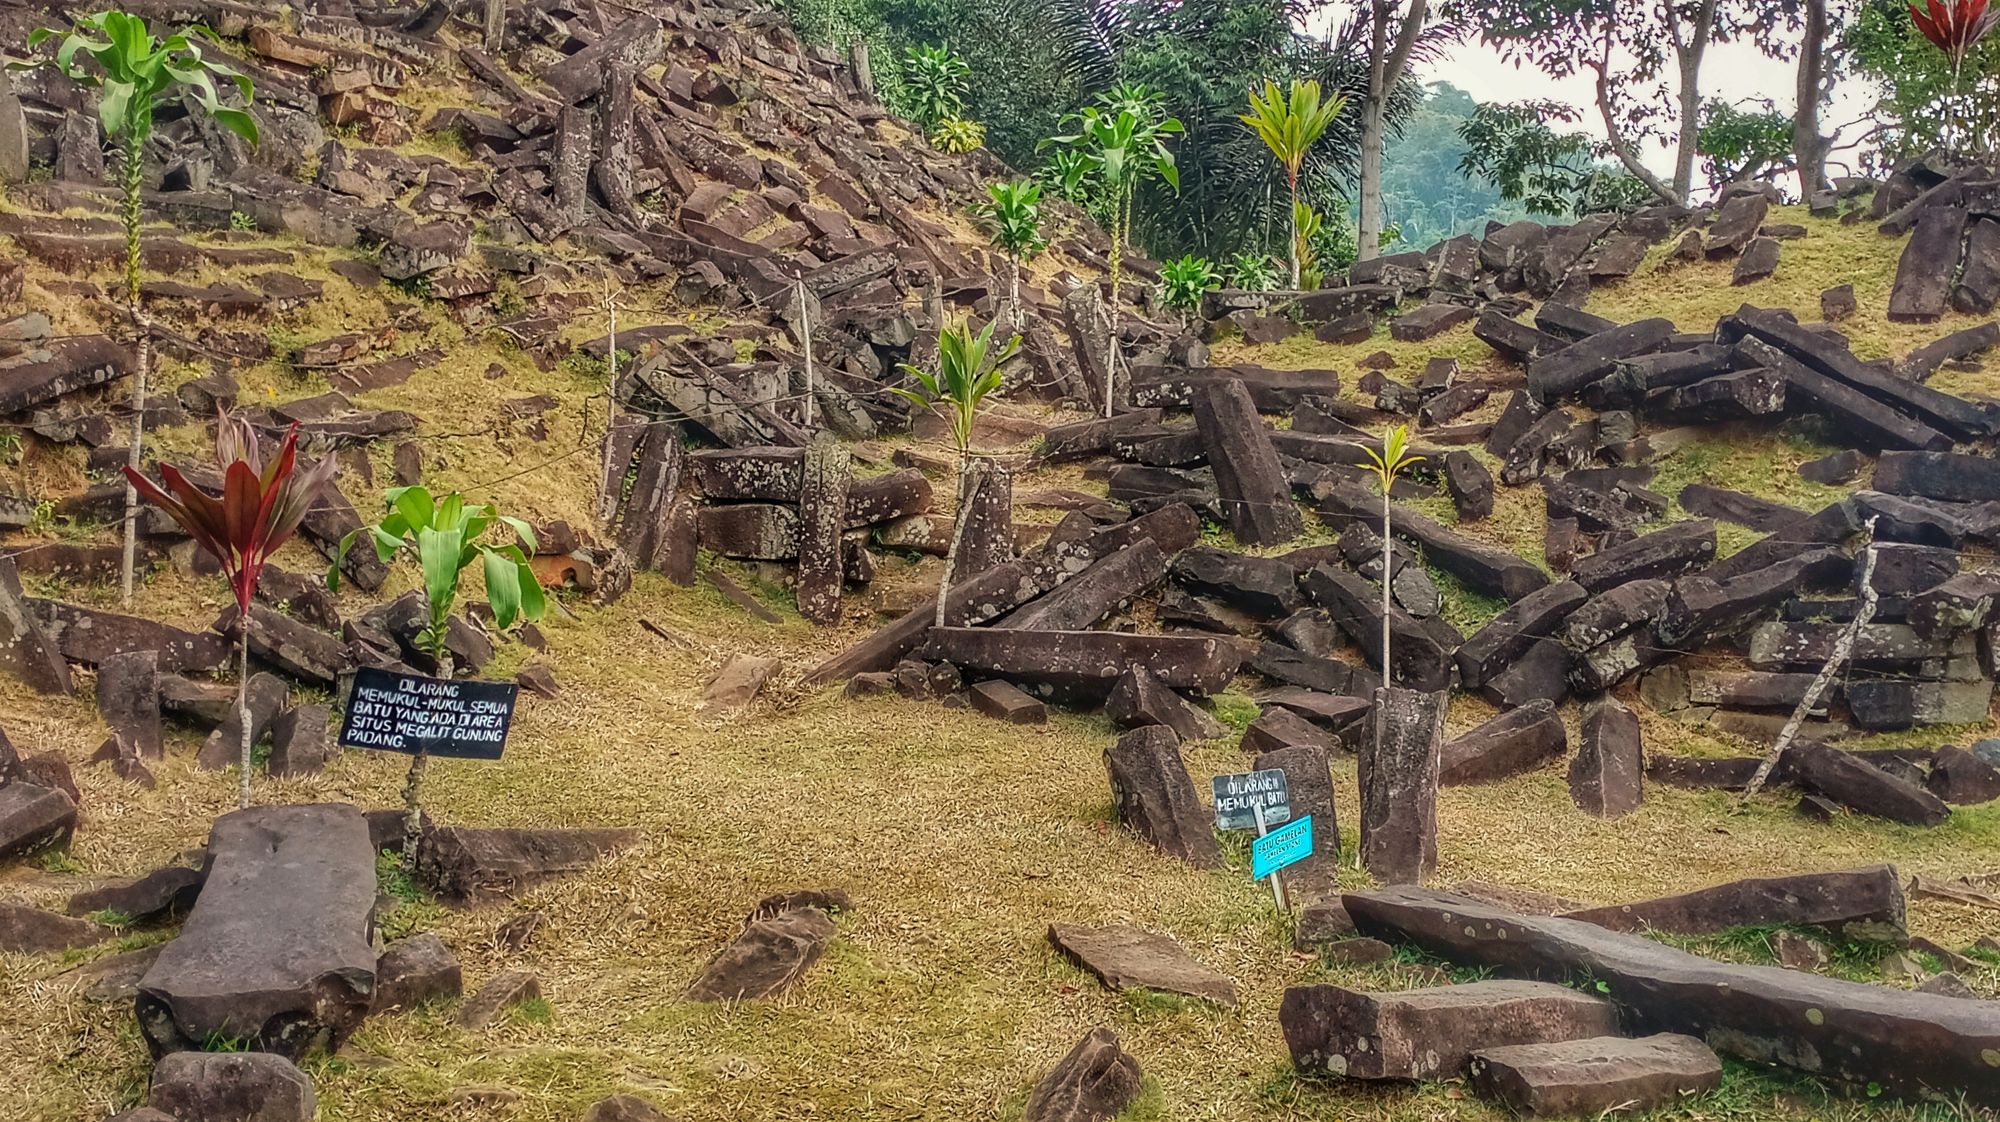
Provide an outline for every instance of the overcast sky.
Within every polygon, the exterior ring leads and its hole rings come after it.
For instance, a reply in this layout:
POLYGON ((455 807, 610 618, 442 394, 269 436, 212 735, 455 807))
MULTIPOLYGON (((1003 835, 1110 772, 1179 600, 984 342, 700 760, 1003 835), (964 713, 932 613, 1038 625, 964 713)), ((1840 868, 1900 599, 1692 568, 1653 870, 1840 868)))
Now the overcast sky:
MULTIPOLYGON (((1575 105, 1583 111, 1583 120, 1576 126, 1601 139, 1605 131, 1594 104, 1594 75, 1587 72, 1557 82, 1532 66, 1517 67, 1501 58, 1498 52, 1472 39, 1455 47, 1444 59, 1420 72, 1424 81, 1449 81, 1481 101, 1557 100, 1575 105)), ((1788 115, 1795 107, 1795 64, 1771 59, 1746 42, 1711 46, 1703 65, 1702 84, 1704 98, 1738 100, 1767 97, 1788 115)), ((1873 99, 1865 84, 1851 79, 1836 87, 1834 101, 1822 118, 1826 129, 1863 119, 1873 99)), ((1336 18, 1345 17, 1355 5, 1337 2, 1309 20, 1308 32, 1321 35, 1336 18)), ((1646 153, 1647 164, 1663 172, 1671 171, 1672 156, 1663 146, 1655 146, 1646 153)), ((1860 125, 1847 128, 1848 136, 1862 131, 1860 125)))

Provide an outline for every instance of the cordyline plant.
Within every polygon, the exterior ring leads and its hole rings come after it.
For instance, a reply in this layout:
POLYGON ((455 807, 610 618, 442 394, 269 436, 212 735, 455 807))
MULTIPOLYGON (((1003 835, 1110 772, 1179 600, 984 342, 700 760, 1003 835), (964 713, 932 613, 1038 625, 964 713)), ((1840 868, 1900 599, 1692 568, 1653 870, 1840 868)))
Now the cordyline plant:
MULTIPOLYGON (((482 561, 487 595, 496 626, 503 631, 517 623, 541 620, 547 602, 521 543, 532 550, 537 542, 531 527, 520 519, 502 516, 492 504, 471 504, 457 491, 436 500, 426 488, 418 487, 392 488, 383 493, 387 512, 379 522, 348 533, 339 544, 327 577, 329 590, 338 591, 341 564, 358 539, 366 534, 380 560, 387 563, 402 551, 415 556, 421 570, 428 618, 415 643, 434 660, 438 678, 454 677, 453 659, 446 641, 463 571, 476 560, 482 561), (520 541, 496 544, 482 540, 496 525, 511 531, 520 541)), ((427 765, 427 752, 421 743, 412 760, 404 792, 406 813, 403 855, 406 869, 414 869, 421 830, 421 788, 427 765)))
POLYGON ((299 471, 297 461, 297 423, 288 431, 275 457, 267 463, 254 428, 240 417, 218 411, 214 460, 222 478, 222 498, 214 498, 187 480, 172 464, 159 465, 165 490, 130 465, 123 469, 132 491, 167 512, 189 535, 221 564, 236 599, 239 683, 237 707, 241 730, 239 804, 247 809, 251 801, 252 723, 248 708, 248 636, 252 600, 268 559, 289 539, 336 469, 331 456, 299 471))
POLYGON ((981 403, 1003 383, 999 366, 1012 356, 1020 341, 1016 335, 996 352, 991 348, 996 323, 990 323, 975 336, 969 328, 948 326, 941 331, 938 342, 938 369, 935 373, 904 363, 901 368, 918 382, 918 390, 892 386, 891 391, 947 421, 958 460, 958 504, 935 609, 935 626, 945 627, 946 605, 966 525, 973 485, 972 430, 981 403))
POLYGON ((1163 306, 1180 314, 1184 328, 1190 326, 1201 305, 1204 296, 1220 285, 1222 277, 1209 259, 1195 254, 1189 254, 1177 259, 1163 262, 1160 267, 1159 298, 1163 306))
POLYGON ((2000 23, 2000 8, 1990 7, 1989 0, 1924 0, 1921 8, 1916 0, 1910 0, 1910 14, 1920 33, 1948 57, 1951 65, 1951 99, 1953 110, 1960 118, 1962 140, 1967 115, 1960 97, 1964 64, 1972 49, 2000 23))
MULTIPOLYGON (((105 135, 120 142, 127 302, 139 340, 132 398, 132 434, 127 467, 135 473, 141 464, 145 406, 151 362, 150 330, 141 305, 140 205, 143 151, 151 134, 155 104, 176 86, 185 90, 216 122, 254 145, 258 139, 257 123, 248 112, 221 104, 214 79, 232 80, 247 103, 253 94, 252 82, 229 67, 205 57, 196 37, 215 37, 200 25, 158 41, 142 18, 115 9, 79 18, 59 46, 53 63, 64 76, 85 87, 98 90, 97 114, 105 135), (79 56, 85 56, 95 65, 86 67, 79 56)), ((122 598, 128 605, 133 597, 139 492, 127 487, 122 566, 122 598)), ((32 50, 60 32, 44 28, 30 33, 27 46, 32 50)))
POLYGON ((1291 285, 1296 290, 1300 285, 1306 238, 1296 221, 1299 211, 1299 180, 1305 159, 1312 145, 1322 136, 1344 107, 1345 99, 1339 95, 1323 102, 1321 86, 1316 80, 1293 80, 1287 97, 1274 82, 1266 80, 1262 91, 1252 90, 1249 95, 1250 112, 1239 118, 1265 142, 1285 171, 1294 213, 1291 243, 1291 285))
POLYGON ((1386 432, 1380 453, 1371 447, 1363 446, 1381 487, 1383 500, 1382 541, 1382 671, 1384 684, 1391 682, 1391 631, 1392 553, 1391 514, 1392 510, 1391 489, 1404 470, 1422 461, 1425 457, 1409 452, 1408 426, 1395 426, 1386 432))

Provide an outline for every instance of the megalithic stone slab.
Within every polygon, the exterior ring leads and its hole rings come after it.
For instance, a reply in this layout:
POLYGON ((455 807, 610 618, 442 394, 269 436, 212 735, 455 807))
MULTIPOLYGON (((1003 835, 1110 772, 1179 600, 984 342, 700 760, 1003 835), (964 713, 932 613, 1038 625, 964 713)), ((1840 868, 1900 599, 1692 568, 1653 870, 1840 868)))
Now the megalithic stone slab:
POLYGON ((800 485, 798 566, 794 599, 802 617, 822 626, 838 623, 841 615, 842 567, 842 535, 852 475, 852 457, 844 446, 827 434, 821 434, 805 449, 800 485))
POLYGON ((996 567, 1011 559, 1014 552, 1011 472, 996 461, 983 457, 974 460, 964 479, 959 498, 959 540, 953 579, 968 578, 996 567))
POLYGON ((1054 947, 1115 992, 1141 988, 1199 998, 1227 1006, 1236 1005, 1236 987, 1230 979, 1200 965, 1179 943, 1166 936, 1124 924, 1098 927, 1059 923, 1050 925, 1047 938, 1054 947))
POLYGON ((1642 798, 1643 765, 1640 729, 1635 713, 1616 699, 1606 696, 1593 701, 1585 710, 1582 722, 1582 743, 1570 766, 1569 784, 1573 800, 1588 813, 1605 818, 1618 817, 1638 808, 1642 798))
POLYGON ((161 727, 161 708, 157 651, 139 651, 114 656, 99 665, 96 687, 96 699, 101 717, 123 744, 144 759, 158 759, 164 755, 161 727))
POLYGON ((1564 754, 1567 747, 1567 731, 1552 702, 1546 699, 1537 699, 1486 722, 1445 743, 1441 751, 1440 781, 1445 787, 1492 782, 1535 769, 1564 754))
MULTIPOLYGON (((1789 395, 1826 414, 1846 432, 1869 448, 1884 450, 1908 449, 1942 451, 1951 447, 1951 437, 1853 388, 1794 363, 1779 368, 1786 377, 1789 395)), ((1775 353, 1759 356, 1781 361, 1775 353)))
POLYGON ((2000 500, 2000 459, 1985 456, 1946 452, 1886 451, 1878 458, 1872 477, 1872 489, 1887 494, 1952 502, 1984 502, 2000 500))
POLYGON ((1196 392, 1195 422, 1215 474, 1223 511, 1237 540, 1252 545, 1274 545, 1296 538, 1303 530, 1303 521, 1292 498, 1289 481, 1249 391, 1239 380, 1201 385, 1196 392))
MULTIPOLYGON (((1551 583, 1546 572, 1518 556, 1463 535, 1405 506, 1392 505, 1391 530, 1394 535, 1418 543, 1427 562, 1454 576, 1479 593, 1514 602, 1551 583)), ((1334 484, 1328 491, 1319 508, 1320 517, 1339 529, 1358 519, 1379 528, 1382 514, 1381 499, 1355 484, 1334 484)))
POLYGON ((419 845, 418 880, 442 900, 457 905, 471 905, 509 898, 528 888, 558 876, 576 873, 638 842, 640 831, 628 828, 484 828, 427 826, 419 845))
POLYGON ((1783 761, 1793 779, 1805 788, 1859 812, 1914 826, 1936 826, 1950 817, 1950 808, 1937 796, 1907 780, 1891 774, 1847 752, 1816 743, 1800 741, 1787 750, 1783 761))
POLYGON ((1890 295, 1888 314, 1891 322, 1928 323, 1940 319, 1948 309, 1951 289, 1957 273, 1970 214, 1963 206, 1942 206, 1923 209, 1905 246, 1890 295))
POLYGON ((1136 1060, 1124 1051, 1114 1030, 1102 1027, 1091 1030, 1039 1081, 1029 1095, 1023 1122, 1112 1122, 1138 1097, 1142 1084, 1141 1070, 1136 1060))
POLYGON ((1774 532, 1809 515, 1806 511, 1745 493, 1699 484, 1688 484, 1676 499, 1682 508, 1695 515, 1729 522, 1762 532, 1774 532))
POLYGON ((254 1049, 295 1059, 322 1047, 334 1051, 365 1015, 372 1001, 376 957, 369 938, 376 897, 375 854, 364 815, 354 807, 340 803, 242 809, 217 819, 209 837, 209 875, 179 937, 167 944, 140 984, 136 1016, 154 1054, 206 1048, 219 1039, 246 1041, 254 1049))
POLYGON ((1590 336, 1559 351, 1536 359, 1527 366, 1528 390, 1540 403, 1549 404, 1580 391, 1585 387, 1612 374, 1619 361, 1659 350, 1676 331, 1671 320, 1656 317, 1621 326, 1590 336))
POLYGON ((1463 1075, 1474 1052, 1493 1047, 1601 1037, 1618 1033, 1618 1010, 1609 1000, 1564 986, 1528 981, 1493 980, 1396 992, 1369 993, 1330 985, 1288 987, 1280 1004, 1279 1021, 1295 1066, 1301 1071, 1368 1080, 1435 1080, 1463 1075))
POLYGON ((1155 724, 1127 732, 1105 751, 1105 761, 1118 816, 1124 825, 1168 855, 1205 869, 1220 866, 1221 856, 1208 807, 1199 799, 1179 751, 1179 740, 1170 729, 1155 724))
POLYGON ((1716 551, 1716 529, 1713 520, 1701 519, 1676 524, 1602 551, 1576 563, 1572 570, 1572 579, 1593 595, 1632 581, 1671 578, 1706 565, 1714 559, 1716 551))
POLYGON ((1716 962, 1640 936, 1613 932, 1578 920, 1524 916, 1453 894, 1409 887, 1344 896, 1343 902, 1361 934, 1414 946, 1462 965, 1492 967, 1505 975, 1564 982, 1583 976, 1603 981, 1607 998, 1622 1009, 1625 1030, 1644 1034, 1671 1032, 1695 1036, 1723 1053, 1859 1086, 1877 1082, 1888 1092, 1912 1099, 1964 1095, 1970 1103, 2000 1106, 2000 1067, 1986 1058, 2000 1052, 2000 1006, 1830 978, 1775 967, 1716 962))
POLYGON ((313 1122, 318 1101, 311 1080, 285 1057, 256 1052, 211 1052, 185 1051, 161 1057, 152 1074, 148 1097, 152 1107, 175 1119, 227 1122, 313 1122))
POLYGON ((1963 266, 1951 297, 1952 308, 1965 314, 1982 315, 1991 312, 2000 298, 2000 221, 1987 217, 1973 222, 1965 246, 1963 266))
POLYGON ((1152 673, 1141 667, 1133 667, 1120 676, 1106 700, 1106 713, 1117 727, 1129 729, 1157 724, 1169 728, 1183 741, 1217 740, 1227 732, 1226 726, 1160 682, 1152 673))
POLYGON ((1551 636, 1572 611, 1589 599, 1590 593, 1573 580, 1548 585, 1514 601, 1459 647, 1455 655, 1462 685, 1468 689, 1477 689, 1513 664, 1537 639, 1551 636))
POLYGON ((63 652, 24 597, 15 563, 11 556, 0 556, 0 668, 12 673, 38 692, 65 695, 71 692, 72 684, 63 652))
POLYGON ((1362 865, 1381 883, 1417 883, 1435 869, 1437 857, 1436 805, 1446 694, 1386 687, 1375 695, 1373 747, 1360 752, 1359 783, 1361 794, 1360 845, 1362 865))
POLYGON ((1640 902, 1568 912, 1566 918, 1583 920, 1617 931, 1700 935, 1753 926, 1818 927, 1847 940, 1901 943, 1908 942, 1905 895, 1894 868, 1886 864, 1856 870, 1740 880, 1684 893, 1640 902))
POLYGON ((1254 770, 1279 770, 1286 773, 1292 817, 1313 816, 1313 847, 1310 855, 1285 869, 1282 877, 1294 896, 1305 904, 1337 895, 1340 840, 1334 785, 1330 772, 1330 754, 1325 748, 1312 745, 1297 745, 1259 753, 1253 765, 1254 770))
POLYGON ((1757 236, 1769 212, 1770 200, 1761 194, 1744 193, 1734 196, 1722 205, 1709 227, 1705 247, 1706 254, 1711 260, 1740 254, 1757 236))
POLYGON ((1286 616, 1299 607, 1298 569, 1287 561, 1232 552, 1205 546, 1197 546, 1183 552, 1173 560, 1171 571, 1176 582, 1197 595, 1212 596, 1247 612, 1271 618, 1286 616))
POLYGON ((1814 371, 1909 414, 1925 426, 1938 430, 1954 439, 1966 440, 2000 431, 1999 422, 1974 403, 1862 362, 1841 342, 1808 329, 1777 314, 1746 307, 1717 323, 1717 342, 1738 343, 1750 335, 1769 345, 1769 350, 1738 349, 1758 365, 1773 366, 1771 350, 1782 353, 1814 371))
POLYGON ((1044 631, 1071 631, 1088 629, 1127 602, 1157 586, 1167 576, 1169 564, 1168 554, 1149 538, 1096 562, 1077 576, 995 622, 996 627, 1044 631))
MULTIPOLYGON (((1322 564, 1306 575, 1302 587, 1362 649, 1372 662, 1380 663, 1383 619, 1380 587, 1348 570, 1322 564)), ((1389 618, 1391 667, 1382 668, 1385 679, 1430 693, 1450 688, 1452 655, 1423 624, 1392 604, 1389 618)))
POLYGON ((16 778, 0 783, 0 859, 30 853, 51 845, 66 845, 75 828, 77 817, 76 804, 67 793, 16 778))
MULTIPOLYGON (((260 672, 252 676, 246 694, 250 725, 250 742, 253 748, 262 742, 286 704, 288 689, 282 681, 270 673, 260 672)), ((196 757, 197 768, 209 771, 220 771, 240 763, 243 728, 243 710, 231 704, 222 724, 209 734, 196 757)))
POLYGON ((1480 520, 1489 516, 1493 509, 1495 484, 1491 473, 1482 462, 1467 452, 1455 451, 1445 454, 1443 468, 1447 489, 1461 524, 1480 520))
POLYGON ((1270 752, 1297 747, 1313 747, 1330 755, 1341 750, 1342 743, 1339 737, 1320 728, 1305 718, 1284 707, 1272 706, 1265 708, 1246 728, 1238 747, 1245 752, 1270 752))
POLYGON ((1241 664, 1241 652, 1224 638, 1208 636, 1157 636, 1094 631, 1027 631, 993 628, 933 627, 919 657, 950 662, 968 671, 1070 687, 1108 689, 1129 667, 1143 667, 1170 688, 1211 695, 1226 686, 1241 664))
POLYGON ((1598 1117, 1631 1110, 1642 1111, 1678 1103, 1683 1097, 1713 1091, 1722 1083, 1722 1065, 1715 1052, 1700 1040, 1680 1034, 1659 1034, 1639 1039, 1610 1036, 1581 1040, 1483 1049, 1472 1056, 1469 1067, 1472 1087, 1484 1097, 1499 1102, 1521 1117, 1598 1117))

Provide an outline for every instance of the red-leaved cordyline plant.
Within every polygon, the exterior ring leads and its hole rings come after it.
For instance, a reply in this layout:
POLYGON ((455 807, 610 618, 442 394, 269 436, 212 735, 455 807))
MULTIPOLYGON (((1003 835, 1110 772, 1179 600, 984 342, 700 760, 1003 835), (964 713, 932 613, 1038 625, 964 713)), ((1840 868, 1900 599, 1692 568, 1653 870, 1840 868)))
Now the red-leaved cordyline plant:
POLYGON ((223 478, 223 493, 219 500, 193 485, 172 464, 159 465, 165 489, 128 465, 123 472, 142 497, 166 511, 197 543, 220 562, 236 598, 239 666, 238 714, 241 728, 239 805, 249 807, 251 795, 251 719, 248 710, 248 633, 251 604, 261 575, 271 556, 290 539, 335 469, 331 456, 301 471, 297 469, 297 423, 287 432, 276 457, 267 464, 255 430, 247 420, 219 410, 216 422, 215 463, 223 478))
POLYGON ((1991 7, 1988 0, 1924 0, 1921 8, 1917 0, 1909 0, 1910 14, 1919 31, 1945 54, 1952 65, 1951 96, 1955 111, 1961 114, 1961 126, 1964 115, 1960 97, 1963 65, 1972 48, 2000 23, 2000 8, 1991 7))

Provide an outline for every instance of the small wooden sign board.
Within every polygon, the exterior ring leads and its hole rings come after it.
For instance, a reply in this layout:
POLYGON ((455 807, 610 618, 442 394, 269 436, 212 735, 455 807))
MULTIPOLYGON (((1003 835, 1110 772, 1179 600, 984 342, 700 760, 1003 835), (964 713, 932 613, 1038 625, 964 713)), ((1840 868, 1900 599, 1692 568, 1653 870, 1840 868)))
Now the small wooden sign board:
POLYGON ((356 672, 338 738, 342 746, 410 754, 425 753, 445 757, 500 760, 519 689, 514 683, 446 680, 363 667, 356 672))

